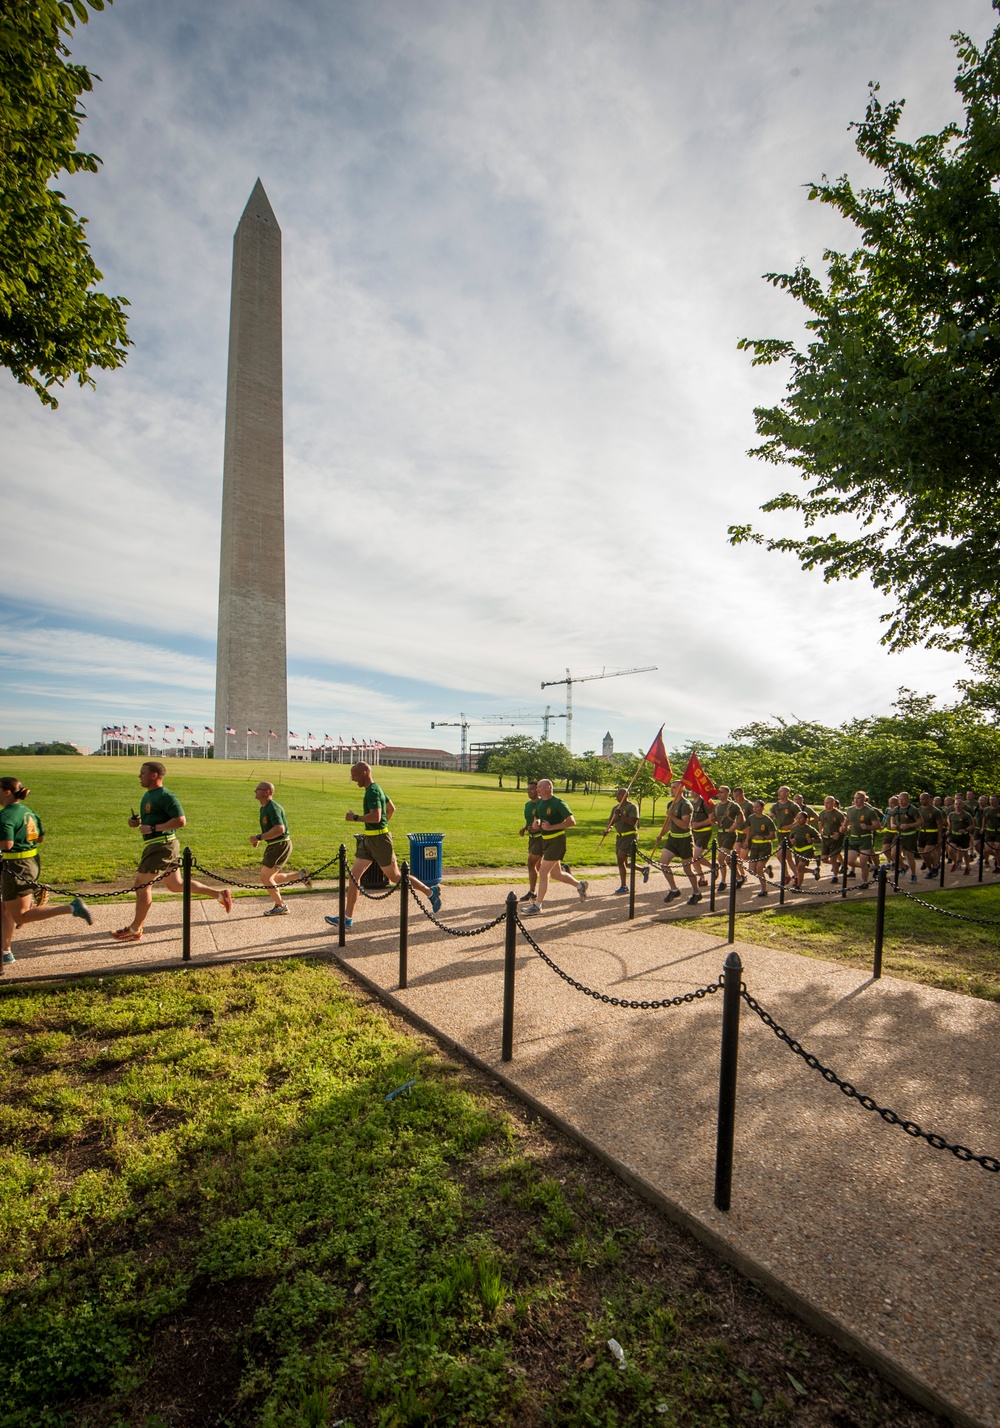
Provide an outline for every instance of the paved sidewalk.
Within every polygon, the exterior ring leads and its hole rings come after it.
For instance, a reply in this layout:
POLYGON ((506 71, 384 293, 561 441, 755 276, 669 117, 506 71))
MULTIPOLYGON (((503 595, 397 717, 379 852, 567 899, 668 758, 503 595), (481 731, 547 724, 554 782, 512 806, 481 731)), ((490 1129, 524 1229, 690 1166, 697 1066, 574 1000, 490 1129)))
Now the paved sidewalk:
MULTIPOLYGON (((843 1096, 783 1045, 743 1004, 733 1211, 720 1215, 712 1205, 721 996, 657 1012, 613 1009, 571 989, 519 939, 513 1063, 500 1066, 503 925, 477 938, 447 938, 412 906, 408 990, 397 993, 398 899, 362 903, 342 956, 345 964, 552 1112, 753 1273, 771 1280, 897 1369, 897 1382, 923 1384, 961 1421, 1000 1426, 1000 1326, 997 1313, 1000 1259, 1000 1177, 909 1137, 843 1096)), ((888 977, 875 984, 848 967, 739 943, 748 989, 807 1049, 882 1104, 979 1153, 1000 1154, 1000 1007, 888 977)), ((576 979, 618 996, 648 999, 674 996, 716 980, 728 948, 714 936, 672 926, 651 883, 635 922, 625 921, 625 899, 602 895, 584 902, 560 888, 545 915, 525 922, 541 946, 576 979)), ((95 904, 95 928, 62 919, 23 930, 15 944, 19 959, 0 985, 85 971, 102 974, 179 966, 180 903, 159 902, 142 945, 121 947, 106 938, 126 909, 95 904)), ((193 962, 336 952, 336 938, 321 920, 334 901, 307 895, 292 899, 289 918, 263 919, 264 899, 238 899, 229 918, 214 901, 193 904, 193 962)), ((443 918, 458 927, 479 925, 501 910, 502 888, 449 888, 443 918)))

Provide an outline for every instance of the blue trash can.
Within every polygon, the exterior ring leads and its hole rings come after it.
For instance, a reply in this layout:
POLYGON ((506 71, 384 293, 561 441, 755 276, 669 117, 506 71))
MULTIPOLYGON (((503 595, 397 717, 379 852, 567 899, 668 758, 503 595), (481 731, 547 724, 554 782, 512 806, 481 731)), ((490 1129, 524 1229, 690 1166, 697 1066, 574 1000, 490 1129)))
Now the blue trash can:
POLYGON ((410 848, 410 871, 419 880, 432 886, 440 882, 442 873, 443 849, 443 833, 421 834, 409 833, 408 837, 410 848))

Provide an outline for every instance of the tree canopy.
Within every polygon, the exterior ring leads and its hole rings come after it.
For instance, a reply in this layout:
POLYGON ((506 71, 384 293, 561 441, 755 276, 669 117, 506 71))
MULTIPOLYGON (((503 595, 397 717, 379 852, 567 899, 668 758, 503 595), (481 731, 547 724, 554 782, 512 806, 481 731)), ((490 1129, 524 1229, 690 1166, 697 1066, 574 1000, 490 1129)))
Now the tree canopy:
POLYGON ((80 96, 92 90, 94 77, 84 66, 70 63, 66 39, 78 22, 88 20, 88 8, 103 10, 107 0, 0 0, 0 363, 50 407, 58 406, 52 389, 75 377, 80 385, 93 385, 92 368, 113 369, 123 364, 128 349, 124 300, 94 290, 103 277, 91 255, 82 220, 50 182, 58 173, 97 172, 99 157, 76 148, 81 121, 80 96))
POLYGON ((789 360, 792 372, 781 403, 754 411, 761 444, 750 453, 778 465, 795 466, 809 489, 781 492, 762 507, 765 512, 794 511, 803 518, 805 536, 765 539, 745 524, 729 527, 732 543, 753 540, 796 555, 804 569, 820 568, 826 580, 865 575, 894 602, 883 641, 896 650, 917 643, 970 651, 987 671, 1000 666, 1000 629, 991 612, 1000 591, 1000 482, 1000 26, 981 51, 963 34, 954 35, 960 64, 955 87, 964 104, 964 120, 910 143, 899 138, 903 101, 882 102, 873 84, 864 121, 855 125, 857 152, 883 175, 880 186, 856 190, 847 177, 810 184, 809 197, 836 208, 857 230, 861 244, 851 252, 825 251, 825 281, 802 263, 791 273, 768 273, 765 279, 797 300, 806 311, 809 340, 803 351, 782 339, 743 339, 757 365, 789 360))

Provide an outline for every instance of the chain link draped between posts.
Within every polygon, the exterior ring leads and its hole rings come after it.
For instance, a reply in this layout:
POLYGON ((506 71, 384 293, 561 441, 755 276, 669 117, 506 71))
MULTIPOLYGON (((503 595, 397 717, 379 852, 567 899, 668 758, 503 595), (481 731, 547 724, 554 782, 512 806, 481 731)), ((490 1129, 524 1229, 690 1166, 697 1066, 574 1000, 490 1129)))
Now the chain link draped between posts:
POLYGON ((656 1000, 633 1000, 618 997, 590 988, 576 980, 557 965, 539 945, 525 927, 519 915, 515 913, 515 920, 524 938, 550 969, 576 990, 602 1003, 623 1009, 641 1010, 655 1010, 692 1003, 719 992, 722 986, 721 978, 716 982, 675 997, 656 1000))
POLYGON ((1000 920, 995 919, 975 917, 948 909, 942 908, 900 888, 895 890, 897 895, 903 896, 909 900, 941 915, 955 919, 983 925, 1000 926, 1000 920))
POLYGON ((358 890, 362 896, 370 900, 384 900, 392 896, 399 891, 399 883, 392 885, 385 891, 383 892, 374 893, 364 888, 359 880, 355 878, 352 870, 348 868, 347 873, 350 880, 358 890))
MULTIPOLYGON (((261 892, 263 885, 259 882, 246 882, 230 876, 221 874, 202 865, 196 860, 192 860, 192 866, 204 875, 228 886, 233 886, 261 892)), ((299 883, 309 884, 324 871, 337 861, 338 855, 334 855, 328 861, 312 871, 299 872, 295 877, 284 879, 281 884, 283 888, 299 883)))
POLYGON ((881 1106, 870 1096, 861 1093, 849 1082, 845 1081, 800 1045, 755 999, 742 983, 740 995, 746 1004, 777 1037, 812 1069, 818 1070, 825 1080, 839 1089, 850 1099, 856 1100, 864 1109, 876 1112, 885 1123, 899 1127, 911 1137, 922 1139, 934 1148, 950 1151, 958 1160, 973 1162, 994 1173, 1000 1172, 1000 1158, 975 1153, 965 1146, 950 1143, 940 1135, 925 1131, 915 1122, 902 1117, 890 1109, 881 1106))
MULTIPOLYGON (((87 902, 131 895, 136 890, 135 886, 103 892, 89 892, 83 895, 76 890, 58 887, 37 880, 22 878, 15 874, 16 881, 28 893, 35 889, 62 896, 85 898, 87 902)), ((161 881, 174 872, 179 871, 179 867, 164 870, 141 886, 150 887, 161 881)))
POLYGON ((451 936, 468 938, 478 936, 494 928, 504 921, 506 917, 506 911, 501 912, 497 917, 478 927, 470 929, 462 929, 451 927, 444 923, 426 906, 413 888, 409 886, 408 890, 412 898, 426 918, 442 931, 451 936))

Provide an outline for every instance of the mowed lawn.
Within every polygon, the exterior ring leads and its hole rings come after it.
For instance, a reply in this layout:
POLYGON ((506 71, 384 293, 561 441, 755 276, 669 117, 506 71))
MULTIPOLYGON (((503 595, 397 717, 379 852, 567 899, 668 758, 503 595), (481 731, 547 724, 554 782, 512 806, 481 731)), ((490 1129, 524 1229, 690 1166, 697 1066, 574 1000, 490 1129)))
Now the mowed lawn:
MULTIPOLYGON (((182 838, 204 866, 231 871, 258 867, 260 856, 247 841, 258 826, 253 788, 262 777, 276 784, 276 798, 286 810, 295 847, 295 863, 315 868, 334 855, 342 841, 353 854, 355 829, 343 819, 347 808, 361 809, 362 794, 350 780, 348 766, 169 759, 166 784, 181 800, 188 822, 182 838)), ((129 878, 136 865, 139 835, 126 826, 130 811, 139 807, 138 758, 66 757, 0 758, 0 773, 17 775, 31 790, 30 803, 45 824, 44 877, 56 884, 111 882, 129 878)), ((505 867, 525 861, 526 841, 518 836, 526 794, 511 787, 498 788, 496 776, 387 768, 376 775, 398 809, 392 827, 400 859, 407 856, 407 833, 444 833, 444 869, 505 867)), ((579 824, 570 841, 570 860, 577 865, 614 864, 613 837, 597 848, 613 804, 613 794, 585 795, 581 792, 565 796, 579 824)))
MULTIPOLYGON (((1000 880, 987 873, 992 882, 944 890, 927 881, 906 890, 941 911, 936 911, 890 890, 887 901, 883 957, 883 973, 1000 1002, 1000 880), (985 919, 979 923, 965 918, 985 919)), ((822 903, 769 908, 763 911, 737 914, 736 939, 862 967, 872 967, 876 910, 875 899, 854 902, 831 898, 822 903)), ((684 925, 726 936, 726 919, 725 915, 687 921, 684 925)))

